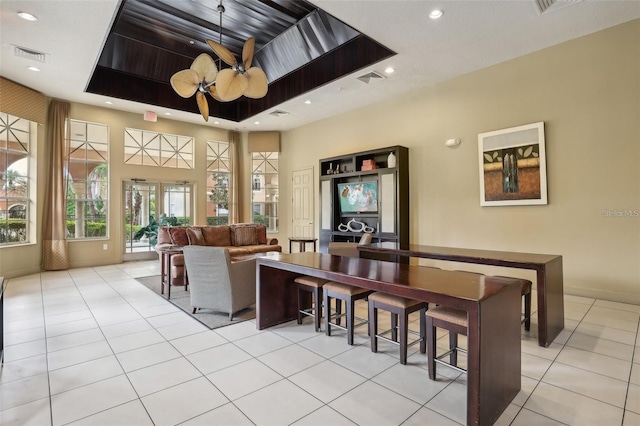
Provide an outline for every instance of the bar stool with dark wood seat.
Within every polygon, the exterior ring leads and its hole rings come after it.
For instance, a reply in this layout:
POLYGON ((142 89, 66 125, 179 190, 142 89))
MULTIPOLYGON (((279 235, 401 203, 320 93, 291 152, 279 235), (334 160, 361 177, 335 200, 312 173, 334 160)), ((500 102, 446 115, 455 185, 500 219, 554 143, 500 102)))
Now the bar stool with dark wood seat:
POLYGON ((400 361, 404 366, 407 362, 407 351, 409 346, 420 343, 420 353, 426 353, 426 337, 425 333, 426 325, 426 319, 425 314, 428 308, 428 303, 379 292, 368 295, 368 304, 369 332, 371 340, 371 349, 373 353, 377 352, 377 339, 380 338, 386 341, 399 345, 400 349, 400 361), (408 335, 410 331, 408 327, 408 318, 409 314, 420 310, 420 332, 417 333, 411 330, 411 334, 417 334, 419 338, 408 344, 408 335), (391 329, 382 332, 378 334, 378 308, 390 312, 391 316, 391 329), (391 339, 385 336, 391 333, 391 339))
POLYGON ((314 317, 315 323, 315 330, 316 332, 320 331, 322 314, 323 289, 322 289, 325 283, 329 282, 329 280, 311 276, 301 276, 294 279, 297 285, 298 311, 298 324, 302 324, 303 315, 314 317), (313 308, 303 309, 303 297, 305 296, 303 292, 310 292, 313 298, 313 308))
POLYGON ((325 311, 325 332, 327 336, 331 336, 331 325, 347 331, 347 339, 349 345, 353 345, 354 335, 354 328, 368 323, 366 319, 356 318, 361 321, 355 325, 355 301, 364 299, 374 291, 342 283, 330 281, 324 284, 323 289, 323 296, 325 311), (331 315, 330 304, 332 298, 336 298, 336 313, 331 315), (346 316, 346 328, 340 325, 342 316, 346 316), (344 300, 346 307, 345 314, 341 313, 341 304, 344 300), (330 321, 335 318, 335 322, 330 321))

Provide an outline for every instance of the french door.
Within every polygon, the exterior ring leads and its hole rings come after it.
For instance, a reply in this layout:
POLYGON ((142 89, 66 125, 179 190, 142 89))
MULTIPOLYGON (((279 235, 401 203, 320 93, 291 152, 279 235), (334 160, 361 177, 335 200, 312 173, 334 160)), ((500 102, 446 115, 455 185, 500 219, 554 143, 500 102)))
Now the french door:
POLYGON ((167 224, 167 220, 172 220, 181 225, 187 225, 192 223, 193 200, 193 185, 188 183, 183 184, 140 181, 123 181, 123 212, 124 254, 123 261, 151 258, 155 256, 154 248, 157 234, 157 227, 167 224), (141 229, 146 230, 141 235, 137 235, 141 229))

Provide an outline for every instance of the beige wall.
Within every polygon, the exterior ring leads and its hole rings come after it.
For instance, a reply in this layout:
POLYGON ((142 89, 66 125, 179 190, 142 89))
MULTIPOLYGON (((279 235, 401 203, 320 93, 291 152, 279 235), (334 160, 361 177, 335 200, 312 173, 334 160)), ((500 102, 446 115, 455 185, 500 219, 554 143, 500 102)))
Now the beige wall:
MULTIPOLYGON (((546 253, 563 255, 565 293, 640 303, 640 217, 607 217, 602 214, 603 209, 640 209, 640 19, 626 24, 553 47, 376 105, 331 118, 284 133, 282 138, 281 201, 290 199, 289 177, 292 170, 310 166, 318 167, 317 159, 397 144, 410 148, 411 242, 423 244, 546 253), (477 137, 480 133, 539 121, 545 122, 549 205, 543 206, 480 207, 477 137), (448 138, 462 138, 462 144, 456 149, 444 147, 448 138)), ((282 214, 282 227, 291 222, 282 214)), ((319 221, 316 198, 316 226, 319 221)))

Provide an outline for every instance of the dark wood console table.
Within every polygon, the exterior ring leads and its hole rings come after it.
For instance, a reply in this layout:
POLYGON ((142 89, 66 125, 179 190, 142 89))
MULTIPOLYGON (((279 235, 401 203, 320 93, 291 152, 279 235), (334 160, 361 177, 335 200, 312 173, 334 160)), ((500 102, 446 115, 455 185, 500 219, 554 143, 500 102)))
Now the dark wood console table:
POLYGON ((520 301, 520 279, 491 277, 465 272, 449 271, 420 266, 358 258, 307 252, 294 254, 272 253, 256 259, 257 275, 257 328, 262 329, 297 318, 297 294, 294 279, 301 275, 309 275, 342 282, 366 288, 468 311, 467 406, 467 425, 492 425, 519 391, 521 382, 520 301))
POLYGON ((450 261, 535 270, 537 278, 537 305, 538 327, 538 341, 540 346, 548 347, 564 327, 563 271, 562 264, 562 255, 552 255, 495 251, 410 244, 400 245, 392 242, 385 242, 357 247, 361 257, 368 257, 372 255, 377 255, 401 257, 416 257, 450 261))

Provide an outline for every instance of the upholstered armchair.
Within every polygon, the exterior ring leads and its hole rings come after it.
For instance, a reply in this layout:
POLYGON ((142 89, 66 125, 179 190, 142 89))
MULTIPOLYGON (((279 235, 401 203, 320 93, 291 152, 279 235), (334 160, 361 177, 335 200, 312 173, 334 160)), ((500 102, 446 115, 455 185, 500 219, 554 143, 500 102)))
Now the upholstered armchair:
POLYGON ((233 319, 233 314, 256 303, 256 272, 255 259, 244 260, 235 262, 231 262, 228 249, 219 247, 190 245, 183 248, 185 264, 188 276, 191 304, 194 315, 197 309, 209 309, 229 314, 229 320, 233 319))
POLYGON ((358 243, 346 242, 330 242, 328 246, 328 253, 332 255, 344 256, 353 257, 359 257, 357 246, 362 245, 370 244, 372 241, 372 233, 364 233, 358 243))

